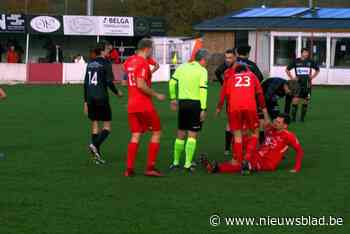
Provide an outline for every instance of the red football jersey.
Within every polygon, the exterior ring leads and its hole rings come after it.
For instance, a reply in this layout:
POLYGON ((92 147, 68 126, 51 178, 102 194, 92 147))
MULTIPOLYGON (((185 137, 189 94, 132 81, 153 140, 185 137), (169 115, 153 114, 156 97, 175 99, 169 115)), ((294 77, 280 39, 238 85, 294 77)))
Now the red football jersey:
POLYGON ((304 154, 303 150, 296 136, 292 133, 287 130, 279 131, 274 128, 271 125, 266 127, 265 134, 266 137, 264 142, 261 146, 258 152, 261 157, 263 161, 264 167, 265 167, 271 170, 275 170, 280 163, 289 146, 293 148, 296 152, 295 164, 294 169, 299 171, 301 167, 301 161, 304 154))
POLYGON ((260 108, 265 108, 265 102, 262 89, 259 81, 255 75, 249 70, 245 72, 240 73, 236 73, 235 68, 230 68, 225 71, 224 76, 224 83, 222 88, 219 103, 217 107, 221 109, 226 98, 227 104, 228 102, 227 112, 232 112, 244 110, 257 111, 257 99, 260 108))
POLYGON ((150 65, 155 66, 157 63, 155 59, 151 57, 150 56, 147 60, 147 61, 149 64, 150 65))
POLYGON ((143 79, 150 88, 152 83, 151 80, 152 76, 148 61, 144 58, 138 55, 132 55, 125 61, 124 65, 124 69, 127 74, 128 80, 128 113, 143 112, 150 111, 154 109, 152 98, 137 87, 136 83, 136 79, 143 79))

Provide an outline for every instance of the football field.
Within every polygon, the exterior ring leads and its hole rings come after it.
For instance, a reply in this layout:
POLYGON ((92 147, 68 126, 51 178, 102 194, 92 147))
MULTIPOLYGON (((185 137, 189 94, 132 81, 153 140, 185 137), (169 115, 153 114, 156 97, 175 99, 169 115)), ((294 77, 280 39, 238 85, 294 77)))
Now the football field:
MULTIPOLYGON (((54 234, 58 233, 73 234, 195 234, 218 233, 274 233, 278 234, 293 233, 298 234, 305 233, 350 233, 350 111, 349 107, 350 89, 334 87, 315 87, 310 110, 306 122, 291 125, 290 129, 296 133, 305 151, 301 172, 297 174, 288 173, 294 162, 294 152, 290 151, 277 172, 257 173, 251 176, 229 175, 209 175, 200 168, 192 176, 183 172, 169 173, 168 167, 172 159, 172 152, 176 129, 176 114, 170 111, 169 102, 155 102, 161 117, 163 133, 157 167, 167 175, 163 178, 147 178, 143 176, 149 135, 143 138, 136 163, 136 178, 124 178, 123 173, 129 136, 126 109, 127 97, 120 98, 110 95, 113 113, 112 133, 101 149, 108 165, 100 166, 92 164, 87 148, 90 136, 89 122, 83 112, 83 90, 81 86, 4 86, 9 98, 0 103, 0 151, 6 155, 0 159, 0 234, 54 234), (260 226, 256 224, 249 226, 226 225, 225 217, 298 217, 303 216, 326 217, 327 222, 329 216, 343 218, 344 226, 260 226), (210 225, 209 218, 215 214, 221 216, 221 224, 215 227, 210 225)), ((209 88, 208 118, 200 137, 196 156, 205 151, 210 159, 224 160, 223 152, 225 117, 214 118, 215 107, 219 94, 219 85, 211 84, 209 88)), ((154 88, 167 94, 167 84, 156 84, 154 88)), ((124 95, 128 92, 123 87, 124 95)))

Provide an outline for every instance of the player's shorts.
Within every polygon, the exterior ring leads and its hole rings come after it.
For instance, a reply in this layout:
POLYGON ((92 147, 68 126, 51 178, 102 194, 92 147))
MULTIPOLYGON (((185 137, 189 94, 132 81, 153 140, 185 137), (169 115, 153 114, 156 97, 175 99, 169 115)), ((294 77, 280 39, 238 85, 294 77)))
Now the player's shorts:
POLYGON ((240 110, 242 111, 229 112, 228 115, 229 122, 230 128, 232 131, 241 130, 254 130, 258 128, 259 126, 259 121, 258 116, 256 111, 244 110, 240 110))
POLYGON ((267 160, 265 160, 261 152, 258 151, 251 159, 249 162, 250 162, 253 171, 272 171, 276 170, 276 166, 275 165, 271 165, 267 160))
POLYGON ((300 82, 296 80, 290 80, 288 83, 288 85, 291 91, 291 93, 293 97, 297 97, 303 99, 308 99, 311 95, 311 85, 308 83, 300 82))
POLYGON ((153 111, 141 112, 129 113, 128 116, 129 127, 131 132, 134 133, 144 133, 148 131, 152 131, 154 132, 159 131, 161 130, 161 126, 160 119, 158 114, 154 109, 153 111))
POLYGON ((109 102, 99 102, 93 101, 89 103, 88 104, 88 118, 92 121, 105 121, 103 122, 111 121, 112 119, 112 115, 111 108, 109 102))
POLYGON ((201 110, 200 101, 188 100, 181 100, 179 101, 178 118, 178 128, 179 130, 188 131, 198 132, 200 131, 202 127, 202 123, 200 119, 201 110))

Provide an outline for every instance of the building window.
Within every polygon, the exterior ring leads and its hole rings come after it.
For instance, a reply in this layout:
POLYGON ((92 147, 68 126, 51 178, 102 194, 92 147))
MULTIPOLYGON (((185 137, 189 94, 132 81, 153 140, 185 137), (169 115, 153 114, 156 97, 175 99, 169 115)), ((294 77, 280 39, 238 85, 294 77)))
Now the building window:
POLYGON ((302 40, 302 48, 307 48, 310 50, 311 58, 322 67, 326 67, 326 63, 327 45, 327 40, 326 38, 312 37, 303 37, 302 40))
POLYGON ((338 68, 350 68, 350 38, 332 38, 331 41, 331 67, 338 68))
POLYGON ((285 66, 289 64, 296 56, 296 52, 297 38, 295 37, 279 36, 274 38, 274 65, 281 66, 285 66))

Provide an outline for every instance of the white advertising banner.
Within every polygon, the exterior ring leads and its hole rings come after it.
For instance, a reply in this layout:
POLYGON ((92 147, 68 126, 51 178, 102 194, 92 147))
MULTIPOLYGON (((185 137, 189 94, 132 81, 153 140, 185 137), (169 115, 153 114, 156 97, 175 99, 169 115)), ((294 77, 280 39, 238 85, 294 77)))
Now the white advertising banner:
POLYGON ((99 35, 99 17, 91 16, 63 16, 64 26, 64 34, 67 35, 85 35, 90 36, 88 35, 94 36, 99 35))
POLYGON ((133 19, 132 17, 128 17, 110 16, 100 16, 99 19, 100 24, 99 26, 100 30, 99 35, 108 36, 134 36, 134 32, 133 19))

